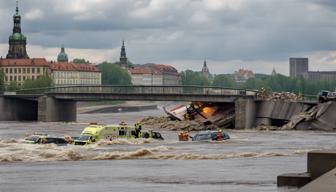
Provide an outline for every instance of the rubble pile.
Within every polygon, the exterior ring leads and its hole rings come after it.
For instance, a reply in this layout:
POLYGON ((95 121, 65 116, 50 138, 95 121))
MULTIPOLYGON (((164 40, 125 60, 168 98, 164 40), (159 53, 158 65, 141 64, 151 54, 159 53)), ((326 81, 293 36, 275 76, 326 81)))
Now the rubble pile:
POLYGON ((194 121, 174 121, 172 120, 168 117, 147 117, 141 121, 141 124, 145 126, 145 127, 149 127, 159 129, 161 129, 173 131, 196 131, 205 130, 209 127, 204 125, 203 124, 202 122, 194 121))
POLYGON ((336 111, 336 102, 328 101, 330 102, 324 103, 320 103, 316 106, 312 107, 311 109, 307 111, 292 117, 291 121, 289 123, 282 127, 283 130, 318 130, 331 131, 336 130, 336 120, 334 112, 336 111))
POLYGON ((296 93, 284 92, 273 92, 272 94, 266 97, 266 100, 273 101, 280 101, 278 100, 285 101, 289 101, 294 102, 302 100, 302 96, 300 95, 294 94, 296 93))

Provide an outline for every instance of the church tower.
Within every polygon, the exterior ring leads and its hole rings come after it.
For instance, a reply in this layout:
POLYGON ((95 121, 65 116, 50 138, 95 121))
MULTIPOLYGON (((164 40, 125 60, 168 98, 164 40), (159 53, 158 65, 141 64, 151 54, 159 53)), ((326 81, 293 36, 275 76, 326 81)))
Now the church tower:
POLYGON ((64 45, 62 45, 61 50, 62 51, 58 54, 57 61, 60 62, 68 62, 69 60, 68 61, 68 56, 65 51, 64 45))
POLYGON ((210 74, 209 70, 207 66, 207 62, 205 59, 204 62, 202 70, 202 74, 205 78, 209 79, 210 78, 210 74))
POLYGON ((126 55, 126 51, 124 41, 123 39, 122 45, 120 59, 120 63, 119 63, 121 68, 126 69, 128 69, 128 60, 126 55))
POLYGON ((14 16, 13 17, 14 22, 13 33, 9 38, 9 48, 8 53, 6 57, 8 59, 28 59, 29 57, 26 50, 26 46, 27 42, 26 38, 21 32, 21 17, 19 13, 19 10, 18 1, 16 1, 16 12, 14 16))

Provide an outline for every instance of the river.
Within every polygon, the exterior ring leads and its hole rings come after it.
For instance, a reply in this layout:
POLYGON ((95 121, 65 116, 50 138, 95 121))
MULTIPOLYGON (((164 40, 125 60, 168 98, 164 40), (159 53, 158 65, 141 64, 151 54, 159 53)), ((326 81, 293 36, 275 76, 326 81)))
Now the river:
POLYGON ((144 140, 118 140, 110 142, 103 141, 89 146, 75 146, 35 145, 23 144, 19 141, 27 134, 42 132, 57 136, 72 135, 79 135, 88 122, 111 123, 118 123, 122 121, 132 123, 147 116, 159 116, 164 114, 158 109, 153 111, 111 114, 78 114, 78 123, 44 123, 22 122, 0 122, 0 192, 18 192, 27 191, 42 192, 49 191, 71 191, 75 192, 92 191, 120 191, 149 192, 168 191, 199 192, 203 191, 256 192, 268 191, 283 192, 295 191, 295 189, 276 188, 276 179, 277 175, 290 172, 304 172, 306 168, 306 152, 315 149, 328 149, 336 147, 336 133, 292 131, 266 132, 247 130, 229 130, 230 140, 222 142, 178 142, 176 132, 161 131, 165 139, 164 141, 144 140))

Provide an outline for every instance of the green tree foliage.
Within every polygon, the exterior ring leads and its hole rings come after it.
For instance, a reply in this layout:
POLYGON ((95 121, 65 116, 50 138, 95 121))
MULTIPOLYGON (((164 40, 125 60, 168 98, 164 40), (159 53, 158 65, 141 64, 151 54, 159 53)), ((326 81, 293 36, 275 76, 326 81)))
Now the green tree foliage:
POLYGON ((182 72, 181 71, 182 84, 185 85, 192 85, 203 86, 207 86, 211 84, 209 80, 203 76, 200 72, 195 72, 191 70, 187 70, 182 72))
POLYGON ((75 58, 72 62, 76 64, 89 64, 91 63, 83 58, 75 58))
POLYGON ((119 66, 118 65, 106 62, 104 62, 100 64, 99 63, 98 67, 102 73, 102 84, 105 85, 131 85, 131 77, 127 71, 123 69, 119 66))
MULTIPOLYGON (((334 91, 336 87, 336 81, 315 81, 304 79, 303 77, 295 78, 288 77, 280 74, 273 75, 257 74, 256 73, 255 78, 250 78, 244 83, 239 83, 234 81, 234 76, 231 74, 222 74, 215 76, 211 84, 213 86, 232 88, 238 88, 259 90, 263 87, 269 92, 291 92, 299 94, 300 93, 306 95, 315 95, 322 90, 334 91)), ((210 85, 208 80, 207 82, 199 72, 195 72, 188 70, 181 73, 183 85, 200 85, 205 86, 210 85)))
POLYGON ((3 91, 5 88, 5 84, 4 80, 5 76, 3 69, 0 69, 0 91, 3 91))
POLYGON ((20 88, 17 83, 16 81, 11 81, 9 85, 7 86, 6 90, 8 91, 12 91, 20 89, 20 88))
POLYGON ((216 75, 212 83, 213 86, 223 87, 227 87, 230 88, 235 87, 237 86, 235 82, 232 78, 227 75, 222 74, 220 75, 216 75))
POLYGON ((235 83, 234 88, 256 89, 260 89, 263 87, 270 92, 286 92, 301 93, 307 95, 315 95, 322 90, 328 90, 333 91, 336 87, 336 81, 315 81, 304 79, 303 77, 295 78, 288 77, 280 74, 275 75, 259 75, 255 78, 251 78, 241 85, 240 87, 238 83, 235 83))
POLYGON ((22 88, 25 89, 38 88, 51 87, 52 85, 52 79, 48 76, 41 76, 36 79, 34 80, 29 79, 25 81, 24 82, 22 88))

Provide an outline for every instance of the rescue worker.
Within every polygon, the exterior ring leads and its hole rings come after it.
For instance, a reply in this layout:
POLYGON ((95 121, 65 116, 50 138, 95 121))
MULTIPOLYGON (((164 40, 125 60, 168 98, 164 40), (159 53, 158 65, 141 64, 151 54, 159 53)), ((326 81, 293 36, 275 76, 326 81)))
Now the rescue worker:
POLYGON ((217 133, 217 141, 222 141, 223 139, 222 134, 222 130, 219 130, 217 133))
POLYGON ((262 87, 259 93, 261 98, 264 99, 266 99, 268 96, 267 90, 263 87, 262 87))
POLYGON ((73 140, 71 136, 65 136, 64 139, 70 144, 74 143, 73 142, 73 140))
POLYGON ((136 122, 138 123, 135 123, 135 136, 136 138, 140 138, 140 134, 142 129, 142 126, 140 122, 136 122))

